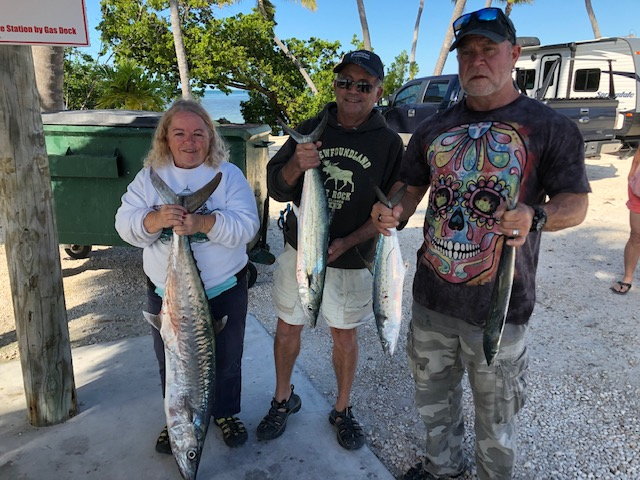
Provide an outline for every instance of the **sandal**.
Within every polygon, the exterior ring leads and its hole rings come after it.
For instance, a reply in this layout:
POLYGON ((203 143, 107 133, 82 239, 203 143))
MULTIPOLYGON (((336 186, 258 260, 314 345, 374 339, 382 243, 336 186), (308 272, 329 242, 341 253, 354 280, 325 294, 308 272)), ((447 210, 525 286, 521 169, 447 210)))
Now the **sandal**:
POLYGON ((236 416, 230 416, 228 417, 223 417, 214 419, 215 424, 222 430, 223 439, 226 445, 232 448, 238 447, 242 445, 246 442, 248 437, 246 429, 243 423, 236 416))
POLYGON ((159 453, 168 454, 172 454, 172 451, 169 439, 167 426, 165 426, 161 432, 158 438, 156 443, 155 450, 159 453))
POLYGON ((301 407, 301 400, 299 396, 294 393, 294 386, 291 384, 291 392, 289 399, 277 402, 275 398, 272 399, 270 408, 267 414, 260 423, 257 428, 257 436, 259 440, 270 440, 279 437, 285 430, 288 416, 299 411, 301 407))
POLYGON ((616 281, 610 288, 613 292, 617 294, 622 295, 626 294, 631 288, 633 284, 620 281, 616 281))
POLYGON ((330 412, 329 419, 330 423, 337 428, 337 435, 338 443, 344 448, 348 450, 355 450, 361 448, 364 444, 365 437, 361 426, 354 417, 352 413, 351 407, 347 407, 344 411, 339 412, 334 409, 330 412))

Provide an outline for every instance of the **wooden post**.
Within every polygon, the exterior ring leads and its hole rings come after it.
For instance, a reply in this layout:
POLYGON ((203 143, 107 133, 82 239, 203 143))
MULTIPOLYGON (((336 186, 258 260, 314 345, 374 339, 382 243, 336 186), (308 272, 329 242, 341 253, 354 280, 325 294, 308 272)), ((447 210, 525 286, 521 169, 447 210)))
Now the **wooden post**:
POLYGON ((64 421, 77 413, 77 404, 60 262, 58 239, 53 212, 49 168, 30 46, 0 46, 0 165, 0 218, 5 228, 5 245, 29 421, 33 426, 47 426, 64 421))

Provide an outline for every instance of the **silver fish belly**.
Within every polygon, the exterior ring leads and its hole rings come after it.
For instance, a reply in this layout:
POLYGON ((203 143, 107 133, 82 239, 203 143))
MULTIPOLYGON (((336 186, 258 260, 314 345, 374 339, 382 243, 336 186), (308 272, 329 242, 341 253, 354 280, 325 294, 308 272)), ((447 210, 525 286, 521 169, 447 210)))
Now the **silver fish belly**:
POLYGON ((483 348, 487 364, 490 365, 498 352, 507 314, 512 289, 515 266, 516 248, 512 246, 506 245, 506 239, 503 245, 495 283, 493 288, 489 314, 483 330, 483 348))
POLYGON ((301 304, 309 325, 315 327, 322 299, 327 265, 330 217, 325 190, 319 171, 315 169, 310 169, 305 172, 300 206, 298 210, 298 222, 296 276, 301 304))
POLYGON ((211 414, 215 368, 215 344, 213 328, 208 303, 191 250, 188 238, 174 234, 163 303, 160 315, 161 327, 160 332, 164 342, 166 367, 165 412, 172 451, 184 479, 195 480, 211 414))
POLYGON ((373 273, 373 307, 378 333, 385 353, 393 355, 396 347, 401 325, 402 315, 402 308, 403 286, 406 268, 403 262, 400 247, 397 231, 393 228, 390 236, 379 234, 374 260, 373 273))

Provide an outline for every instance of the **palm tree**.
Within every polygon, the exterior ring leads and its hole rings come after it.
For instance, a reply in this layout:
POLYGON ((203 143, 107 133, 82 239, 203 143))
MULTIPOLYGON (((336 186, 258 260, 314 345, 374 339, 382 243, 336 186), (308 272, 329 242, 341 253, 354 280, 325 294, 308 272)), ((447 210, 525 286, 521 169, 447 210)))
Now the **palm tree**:
POLYGON ((466 4, 466 0, 453 0, 455 3, 451 19, 449 26, 445 35, 439 56, 434 69, 434 75, 441 75, 448 55, 450 46, 451 46, 454 34, 452 24, 463 12, 466 4))
POLYGON ((424 5, 424 0, 420 0, 419 7, 416 19, 413 36, 411 51, 409 59, 409 79, 413 79, 417 70, 415 66, 415 56, 417 44, 419 30, 419 26, 424 5))
POLYGON ((40 107, 43 112, 62 110, 65 108, 64 103, 63 87, 64 83, 64 47, 56 46, 32 46, 32 52, 36 83, 37 88, 40 98, 40 107))
POLYGON ((533 3, 534 0, 501 0, 501 2, 506 4, 504 11, 504 12, 507 17, 511 15, 510 14, 514 5, 523 4, 529 4, 533 3))
POLYGON ((357 4, 363 36, 364 48, 367 50, 371 51, 372 47, 371 48, 371 43, 368 25, 364 4, 364 0, 357 0, 357 4))
POLYGON ((178 5, 178 0, 169 0, 170 10, 170 18, 171 26, 174 42, 182 92, 182 97, 185 99, 192 99, 190 84, 190 77, 186 51, 184 45, 180 19, 178 5))
POLYGON ((585 6, 591 23, 594 34, 594 38, 601 38, 601 33, 599 27, 599 25, 592 7, 591 0, 585 0, 585 6))
MULTIPOLYGON (((296 66, 310 89, 314 95, 318 95, 318 90, 310 76, 302 64, 275 33, 273 37, 275 43, 283 52, 296 66)), ((275 8, 270 0, 257 0, 257 5, 259 10, 265 19, 275 24, 275 8)), ((314 12, 317 9, 316 0, 299 0, 302 6, 314 12)))
POLYGON ((114 109, 141 110, 162 111, 165 107, 165 101, 162 91, 162 83, 149 77, 142 68, 129 59, 123 61, 115 68, 105 67, 106 78, 104 88, 96 103, 97 108, 114 109))

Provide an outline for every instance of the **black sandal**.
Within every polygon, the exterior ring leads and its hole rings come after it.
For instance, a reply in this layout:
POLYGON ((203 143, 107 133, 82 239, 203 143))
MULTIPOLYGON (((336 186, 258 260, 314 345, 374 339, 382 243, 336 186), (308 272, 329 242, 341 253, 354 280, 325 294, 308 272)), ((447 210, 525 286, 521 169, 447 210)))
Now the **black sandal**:
POLYGON ((278 402, 273 398, 268 412, 257 427, 257 436, 259 440, 271 440, 276 438, 284 433, 289 415, 296 413, 301 409, 301 400, 299 396, 294 393, 294 386, 291 384, 291 392, 289 399, 278 402))
POLYGON ((362 428, 352 414, 351 407, 347 407, 344 411, 339 412, 334 409, 330 412, 329 419, 330 423, 337 428, 337 439, 339 444, 344 448, 348 450, 355 450, 361 448, 364 444, 365 437, 362 428))
POLYGON ((159 453, 168 454, 172 454, 172 451, 168 434, 168 429, 166 425, 161 432, 158 438, 156 443, 155 450, 159 453))
POLYGON ((247 441, 248 435, 244 424, 236 417, 231 416, 227 417, 223 417, 214 419, 215 424, 221 429, 224 441, 226 445, 232 448, 238 447, 242 445, 247 441))

